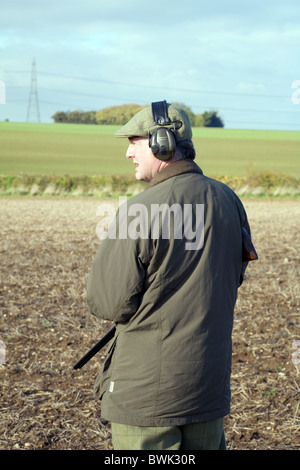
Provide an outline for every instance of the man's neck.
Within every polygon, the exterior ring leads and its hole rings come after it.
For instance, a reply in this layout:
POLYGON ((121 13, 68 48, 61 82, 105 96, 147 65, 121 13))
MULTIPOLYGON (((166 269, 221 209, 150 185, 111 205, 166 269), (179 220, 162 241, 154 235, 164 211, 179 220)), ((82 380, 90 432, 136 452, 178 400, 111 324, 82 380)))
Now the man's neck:
POLYGON ((173 162, 168 162, 168 164, 163 167, 152 179, 149 183, 146 188, 147 189, 160 183, 172 177, 187 173, 196 173, 203 174, 201 169, 193 160, 187 159, 185 160, 177 160, 173 162))

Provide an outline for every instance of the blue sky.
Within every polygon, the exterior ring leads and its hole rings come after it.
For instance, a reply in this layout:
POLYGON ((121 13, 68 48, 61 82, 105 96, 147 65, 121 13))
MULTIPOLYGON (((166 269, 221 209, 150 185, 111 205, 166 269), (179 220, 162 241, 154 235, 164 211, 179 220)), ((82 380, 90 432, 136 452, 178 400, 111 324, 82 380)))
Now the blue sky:
MULTIPOLYGON (((215 109, 224 121, 226 128, 273 129, 300 130, 300 121, 299 84, 300 76, 300 0, 221 1, 191 0, 166 2, 154 0, 148 3, 143 0, 72 0, 49 1, 39 0, 9 0, 0 4, 0 86, 5 87, 5 105, 0 92, 0 120, 26 122, 32 80, 31 69, 34 58, 36 62, 36 72, 40 117, 42 122, 53 122, 51 116, 58 110, 97 110, 109 106, 131 103, 144 104, 165 99, 170 102, 183 102, 196 113, 215 109)), ((37 121, 35 100, 29 114, 29 121, 37 121)))

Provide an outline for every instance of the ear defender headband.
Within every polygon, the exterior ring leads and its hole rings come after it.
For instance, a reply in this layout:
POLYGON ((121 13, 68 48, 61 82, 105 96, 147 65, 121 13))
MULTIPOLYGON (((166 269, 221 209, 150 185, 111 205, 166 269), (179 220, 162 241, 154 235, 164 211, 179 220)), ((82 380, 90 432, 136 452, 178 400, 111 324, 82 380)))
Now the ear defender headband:
POLYGON ((149 147, 151 147, 152 151, 156 158, 160 160, 165 161, 171 159, 175 152, 176 146, 176 139, 175 134, 176 128, 181 127, 182 123, 178 121, 172 122, 168 116, 167 105, 166 101, 159 101, 151 104, 152 110, 153 119, 155 123, 160 127, 154 131, 152 136, 149 131, 149 147))

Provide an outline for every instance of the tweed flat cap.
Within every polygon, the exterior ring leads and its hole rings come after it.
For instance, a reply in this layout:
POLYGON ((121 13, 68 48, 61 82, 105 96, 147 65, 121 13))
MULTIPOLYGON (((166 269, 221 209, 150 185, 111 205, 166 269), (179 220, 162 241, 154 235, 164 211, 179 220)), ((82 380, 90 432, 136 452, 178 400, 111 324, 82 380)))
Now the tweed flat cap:
MULTIPOLYGON (((140 111, 115 133, 115 137, 127 138, 134 137, 147 137, 160 127, 154 120, 151 106, 148 106, 140 111)), ((173 128, 175 132, 175 136, 177 141, 192 139, 192 128, 186 111, 175 105, 167 103, 168 116, 169 116, 171 123, 162 127, 173 128)))

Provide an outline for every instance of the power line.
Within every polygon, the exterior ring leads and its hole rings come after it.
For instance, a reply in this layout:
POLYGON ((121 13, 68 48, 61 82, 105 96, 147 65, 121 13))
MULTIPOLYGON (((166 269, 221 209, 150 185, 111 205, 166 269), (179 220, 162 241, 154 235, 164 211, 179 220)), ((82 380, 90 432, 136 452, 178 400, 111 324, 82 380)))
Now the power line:
MULTIPOLYGON (((113 85, 125 86, 137 88, 143 88, 172 91, 181 92, 198 93, 218 95, 233 96, 237 96, 241 97, 243 96, 265 98, 287 98, 287 95, 272 95, 251 93, 229 92, 219 91, 215 91, 196 89, 185 89, 165 87, 132 83, 119 82, 111 81, 112 80, 97 79, 85 77, 80 77, 60 74, 48 72, 39 71, 39 75, 54 76, 74 80, 85 81, 99 83, 103 83, 113 85)), ((5 71, 5 73, 29 73, 24 71, 5 71)))
MULTIPOLYGON (((207 105, 197 106, 197 105, 192 108, 218 108, 219 110, 234 111, 256 112, 279 113, 297 113, 300 111, 293 110, 275 109, 277 110, 271 109, 237 108, 233 108, 216 105, 207 105)), ((39 87, 39 90, 44 90, 57 93, 61 93, 73 95, 78 96, 99 98, 100 99, 109 99, 121 101, 115 97, 110 96, 106 95, 100 95, 88 93, 82 93, 75 91, 66 90, 60 89, 56 89, 44 87, 39 87)), ((7 90, 13 89, 17 89, 28 88, 24 86, 12 86, 7 88, 7 90)), ((53 104, 58 105, 69 106, 64 104, 58 103, 54 103, 48 102, 48 104, 53 104)), ((136 99, 131 99, 132 102, 136 99)), ((124 98, 123 101, 127 101, 124 98)))
MULTIPOLYGON (((231 92, 202 90, 198 89, 185 89, 169 88, 157 86, 119 82, 108 80, 66 75, 55 73, 39 71, 39 75, 58 77, 65 79, 82 81, 106 84, 148 89, 165 90, 172 92, 182 92, 197 93, 205 95, 216 95, 233 96, 241 98, 244 97, 257 97, 261 99, 266 98, 288 99, 289 95, 271 95, 231 92)), ((244 108, 228 107, 220 105, 214 106, 202 104, 201 106, 192 104, 192 107, 199 109, 217 109, 221 112, 231 111, 234 112, 268 113, 295 114, 300 112, 294 106, 293 110, 271 109, 248 109, 244 108)), ((39 106, 39 102, 37 89, 36 68, 35 59, 32 64, 31 79, 31 84, 27 115, 28 122, 31 108, 34 102, 39 121, 40 123, 39 106)), ((91 97, 99 99, 108 99, 120 102, 128 102, 128 98, 121 98, 99 95, 92 93, 84 93, 77 91, 58 89, 43 87, 39 86, 39 90, 44 90, 56 93, 62 93, 70 95, 86 97, 91 97)), ((41 100, 45 105, 66 106, 70 106, 74 109, 74 104, 70 105, 54 102, 41 100)), ((28 74, 28 71, 1 71, 6 74, 28 74)), ((11 86, 6 89, 11 89, 24 88, 24 86, 11 86)), ((8 100, 11 102, 23 101, 21 100, 8 100)), ((86 105, 83 108, 88 109, 86 105)), ((286 122, 284 125, 288 125, 286 122)), ((136 102, 134 98, 133 101, 136 102)), ((79 107, 78 109, 83 109, 79 107)))
POLYGON ((128 83, 109 81, 110 80, 95 79, 84 77, 75 77, 58 74, 47 72, 40 72, 40 74, 46 75, 57 76, 63 78, 85 81, 104 83, 115 85, 120 85, 124 86, 148 88, 153 89, 158 89, 162 90, 175 91, 185 92, 198 93, 213 94, 235 96, 262 97, 267 98, 265 97, 276 98, 286 98, 286 95, 268 95, 247 93, 225 92, 219 91, 215 91, 188 89, 180 89, 174 88, 145 85, 128 83))

